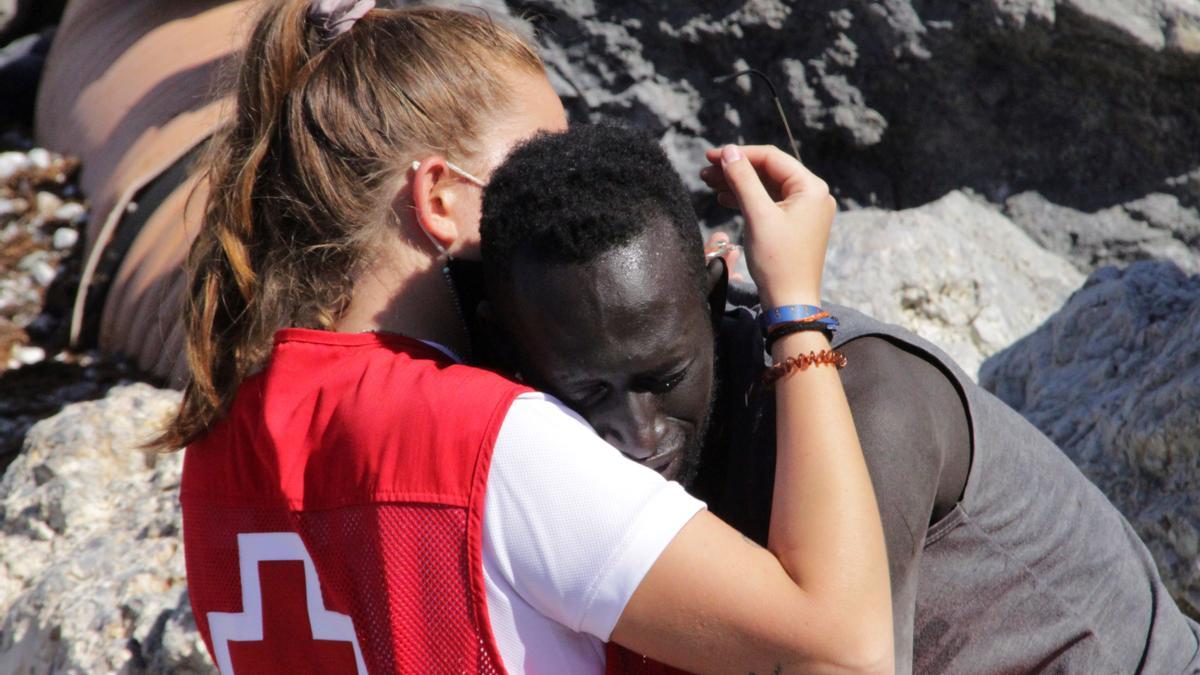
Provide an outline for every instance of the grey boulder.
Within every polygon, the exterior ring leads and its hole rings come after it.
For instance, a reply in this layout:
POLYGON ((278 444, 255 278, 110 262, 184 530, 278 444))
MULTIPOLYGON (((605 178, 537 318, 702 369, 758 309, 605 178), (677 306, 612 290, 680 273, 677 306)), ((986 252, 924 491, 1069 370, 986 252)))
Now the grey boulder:
POLYGON ((72 672, 208 673, 213 671, 194 624, 186 591, 178 491, 182 459, 179 453, 162 455, 143 452, 137 447, 177 409, 179 394, 137 384, 112 389, 104 399, 66 406, 62 412, 35 425, 28 434, 23 452, 9 467, 0 484, 0 536, 3 542, 0 576, 0 672, 30 674, 72 672))
POLYGON ((1024 415, 1060 445, 1123 512, 1152 551, 1168 587, 1185 610, 1200 617, 1200 276, 1187 276, 1169 262, 1136 262, 1123 271, 1109 266, 1094 273, 1061 310, 1036 331, 987 361, 981 370, 980 383, 1024 415))
POLYGON ((824 280, 824 297, 857 308, 881 320, 903 326, 945 349, 972 376, 982 362, 1040 324, 1057 309, 1082 282, 1084 277, 1063 259, 1039 247, 1025 233, 992 207, 961 192, 953 192, 923 207, 894 212, 866 209, 840 214, 834 224, 824 280))
POLYGON ((1026 192, 1008 199, 1005 204, 1005 213, 1043 247, 1069 259, 1077 268, 1086 273, 1106 265, 1122 266, 1140 260, 1169 260, 1188 273, 1200 273, 1200 210, 1183 205, 1175 195, 1154 193, 1128 203, 1089 213, 1055 204, 1035 192, 1026 192))

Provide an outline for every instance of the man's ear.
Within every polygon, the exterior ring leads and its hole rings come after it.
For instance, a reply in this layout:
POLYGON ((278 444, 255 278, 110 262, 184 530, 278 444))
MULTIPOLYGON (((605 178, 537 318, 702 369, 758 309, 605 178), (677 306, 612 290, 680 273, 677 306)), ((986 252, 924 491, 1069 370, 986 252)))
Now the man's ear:
POLYGON ((728 287, 728 269, 724 259, 720 256, 715 256, 707 263, 706 272, 707 302, 710 314, 710 319, 715 330, 719 329, 725 310, 728 287))
POLYGON ((475 311, 475 318, 479 333, 478 348, 474 350, 479 365, 490 368, 511 376, 520 370, 520 359, 513 340, 500 317, 499 310, 492 301, 486 299, 479 302, 475 311))

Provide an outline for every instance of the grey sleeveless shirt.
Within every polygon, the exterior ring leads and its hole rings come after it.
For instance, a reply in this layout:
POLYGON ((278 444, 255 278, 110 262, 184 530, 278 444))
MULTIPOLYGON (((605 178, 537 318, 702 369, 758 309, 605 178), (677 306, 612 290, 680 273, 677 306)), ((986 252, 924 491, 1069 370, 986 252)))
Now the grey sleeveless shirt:
MULTIPOLYGON (((905 330, 879 322, 849 308, 826 305, 842 322, 833 344, 836 348, 861 337, 880 337, 938 367, 957 389, 967 412, 973 454, 963 496, 955 508, 927 529, 917 567, 910 662, 905 645, 897 645, 899 668, 917 673, 1200 673, 1200 627, 1181 613, 1162 583, 1150 553, 1120 513, 1047 437, 1005 404, 975 384, 937 347, 905 330)), ((759 445, 757 450, 736 449, 737 462, 770 463, 770 470, 757 471, 755 494, 769 491, 774 461, 773 413, 763 418, 763 406, 774 407, 768 393, 736 375, 722 382, 725 397, 730 386, 747 416, 771 420, 769 424, 742 425, 743 435, 726 441, 759 445)), ((751 313, 742 307, 740 316, 722 330, 720 353, 738 352, 756 357, 755 374, 761 371, 763 350, 751 313)), ((770 503, 747 516, 746 493, 735 489, 719 495, 709 507, 718 515, 730 508, 734 526, 765 533, 770 503)), ((877 491, 907 479, 903 476, 873 476, 877 491)), ((912 602, 913 590, 894 587, 894 602, 912 602)), ((873 412, 851 401, 856 423, 873 412)), ((906 452, 903 448, 869 447, 864 442, 864 452, 906 452)), ((897 627, 898 641, 910 633, 897 627)), ((717 417, 731 413, 718 407, 717 417)))

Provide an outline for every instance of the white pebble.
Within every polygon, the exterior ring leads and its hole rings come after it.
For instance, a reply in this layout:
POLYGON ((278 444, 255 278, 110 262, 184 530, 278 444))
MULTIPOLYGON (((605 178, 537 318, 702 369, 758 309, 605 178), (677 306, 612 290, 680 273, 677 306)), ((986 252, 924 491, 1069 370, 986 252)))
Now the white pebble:
POLYGON ((38 263, 44 261, 47 256, 47 252, 43 250, 35 250, 24 256, 18 263, 17 268, 26 271, 31 272, 38 263))
POLYGON ((53 235, 53 240, 52 244, 55 249, 62 250, 67 250, 72 248, 78 242, 79 234, 75 229, 64 227, 56 229, 53 235))
POLYGON ((32 274, 37 283, 43 286, 48 286, 57 277, 57 270, 43 260, 40 260, 32 266, 32 274))
POLYGON ((51 164, 51 154, 46 150, 42 148, 34 148, 27 153, 28 159, 34 167, 41 169, 48 169, 51 164))
POLYGON ((68 202, 63 204, 53 213, 54 220, 77 224, 81 222, 86 218, 86 209, 82 204, 75 202, 68 202))
POLYGON ((17 303, 17 293, 10 282, 5 282, 0 287, 0 311, 6 310, 17 303))
POLYGON ((23 213, 28 207, 26 200, 19 198, 11 199, 0 199, 0 216, 18 215, 23 213))
POLYGON ((23 365, 32 365, 41 362, 46 358, 46 354, 43 348, 35 346, 17 345, 12 348, 11 353, 12 359, 23 365))
POLYGON ((0 181, 5 181, 18 172, 29 169, 32 164, 27 156, 23 153, 13 151, 0 153, 0 181))
POLYGON ((43 191, 38 191, 35 202, 38 214, 43 215, 49 215, 58 210, 63 204, 62 200, 56 195, 52 193, 43 191))

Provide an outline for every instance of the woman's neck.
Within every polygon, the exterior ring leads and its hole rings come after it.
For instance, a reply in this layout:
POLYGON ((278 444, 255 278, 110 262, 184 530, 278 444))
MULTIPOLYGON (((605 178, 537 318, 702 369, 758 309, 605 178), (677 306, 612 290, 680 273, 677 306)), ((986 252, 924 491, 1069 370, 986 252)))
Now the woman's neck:
POLYGON ((392 255, 381 256, 359 276, 355 283, 350 304, 334 326, 337 332, 364 332, 377 330, 402 334, 410 337, 439 343, 459 354, 466 354, 469 340, 461 311, 455 294, 437 262, 411 249, 392 255))

